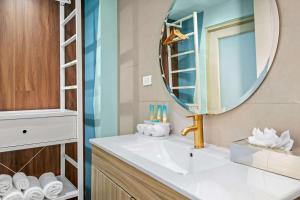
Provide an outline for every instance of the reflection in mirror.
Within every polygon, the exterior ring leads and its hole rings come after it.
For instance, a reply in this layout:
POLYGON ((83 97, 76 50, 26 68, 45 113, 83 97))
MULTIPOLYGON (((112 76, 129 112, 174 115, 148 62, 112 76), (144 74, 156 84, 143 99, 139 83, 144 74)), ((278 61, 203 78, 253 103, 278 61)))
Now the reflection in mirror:
POLYGON ((164 22, 161 34, 160 49, 160 55, 159 55, 162 77, 170 93, 178 103, 194 113, 203 114, 219 114, 235 108, 249 98, 262 82, 269 70, 276 52, 279 33, 279 19, 276 2, 275 0, 192 0, 187 2, 186 0, 175 0, 164 22))

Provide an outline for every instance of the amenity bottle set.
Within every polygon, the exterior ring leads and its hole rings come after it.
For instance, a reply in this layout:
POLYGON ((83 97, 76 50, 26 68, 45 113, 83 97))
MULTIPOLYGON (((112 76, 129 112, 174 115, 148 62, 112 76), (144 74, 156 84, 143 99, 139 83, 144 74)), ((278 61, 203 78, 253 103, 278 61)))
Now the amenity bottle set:
POLYGON ((170 123, 166 122, 168 121, 167 106, 165 105, 158 105, 156 106, 152 104, 150 104, 149 109, 149 120, 145 120, 143 124, 138 124, 137 126, 137 130, 138 134, 142 134, 147 136, 160 137, 164 137, 169 136, 171 130, 170 123))
POLYGON ((167 123, 167 106, 165 105, 158 105, 156 106, 152 104, 151 103, 149 108, 150 116, 150 122, 158 123, 160 122, 167 123))

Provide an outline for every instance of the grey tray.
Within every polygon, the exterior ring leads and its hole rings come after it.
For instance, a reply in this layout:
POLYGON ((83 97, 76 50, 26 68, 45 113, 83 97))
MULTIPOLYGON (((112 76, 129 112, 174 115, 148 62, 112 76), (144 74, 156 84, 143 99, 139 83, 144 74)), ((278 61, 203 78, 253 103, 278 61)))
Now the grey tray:
POLYGON ((261 169, 267 171, 282 175, 296 179, 300 180, 300 149, 295 149, 291 152, 286 152, 282 150, 273 149, 260 147, 249 144, 245 138, 244 140, 240 140, 235 142, 230 145, 230 157, 231 161, 245 165, 261 169))

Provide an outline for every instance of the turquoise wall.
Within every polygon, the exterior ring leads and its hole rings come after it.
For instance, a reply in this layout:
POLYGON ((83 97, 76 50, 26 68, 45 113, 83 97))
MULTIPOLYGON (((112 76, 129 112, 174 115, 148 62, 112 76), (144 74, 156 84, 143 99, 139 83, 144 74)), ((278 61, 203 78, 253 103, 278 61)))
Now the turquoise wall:
POLYGON ((96 137, 104 137, 118 135, 118 65, 118 24, 117 19, 118 17, 117 0, 100 0, 100 21, 99 25, 100 41, 100 45, 98 48, 97 55, 98 59, 96 65, 95 97, 94 103, 95 107, 95 117, 99 122, 96 127, 96 137))
POLYGON ((94 107, 94 89, 95 77, 96 55, 96 48, 98 40, 97 36, 98 26, 99 4, 99 0, 84 0, 84 37, 85 42, 84 46, 85 50, 85 199, 91 199, 91 146, 88 139, 94 138, 95 134, 94 107))
POLYGON ((233 0, 226 2, 210 8, 204 10, 204 26, 207 27, 221 23, 231 20, 239 18, 243 16, 249 16, 254 14, 254 1, 252 0, 233 0))
POLYGON ((85 199, 90 200, 91 198, 91 146, 88 139, 98 137, 116 135, 117 133, 117 122, 118 96, 117 98, 118 91, 117 84, 118 86, 117 60, 118 56, 117 49, 117 0, 90 0, 84 0, 84 14, 85 66, 85 199))

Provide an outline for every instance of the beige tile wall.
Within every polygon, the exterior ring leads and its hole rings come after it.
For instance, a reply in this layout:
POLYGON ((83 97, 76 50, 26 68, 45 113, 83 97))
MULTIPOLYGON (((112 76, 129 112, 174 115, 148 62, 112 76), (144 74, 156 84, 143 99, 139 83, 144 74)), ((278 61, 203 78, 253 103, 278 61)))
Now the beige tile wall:
MULTIPOLYGON (((277 54, 271 70, 266 79, 260 88, 246 103, 234 110, 227 113, 215 116, 206 116, 204 124, 206 140, 207 142, 219 145, 226 146, 235 140, 247 137, 250 133, 253 127, 273 127, 281 131, 289 129, 296 140, 296 144, 300 146, 300 23, 300 0, 277 0, 280 16, 280 39, 277 54)), ((171 99, 166 90, 160 76, 158 57, 158 48, 160 28, 172 0, 119 0, 120 46, 120 134, 126 134, 133 133, 135 129, 135 125, 140 122, 148 116, 148 109, 149 103, 164 103, 168 105, 170 109, 170 120, 173 124, 174 128, 174 132, 178 133, 182 128, 192 123, 183 117, 188 113, 179 106, 171 99), (153 75, 153 85, 148 87, 142 87, 142 76, 149 74, 153 75)))

